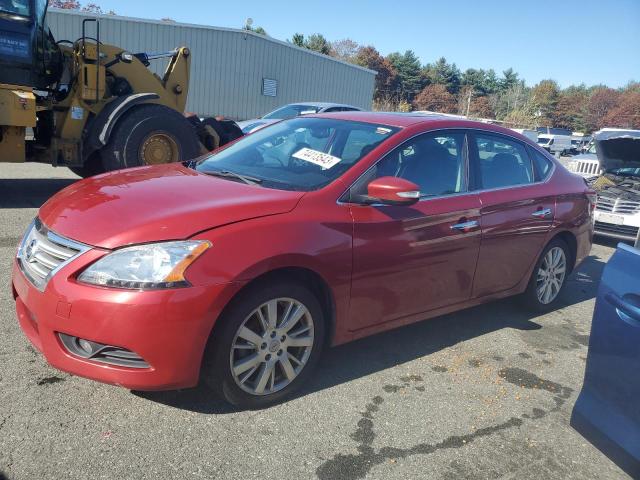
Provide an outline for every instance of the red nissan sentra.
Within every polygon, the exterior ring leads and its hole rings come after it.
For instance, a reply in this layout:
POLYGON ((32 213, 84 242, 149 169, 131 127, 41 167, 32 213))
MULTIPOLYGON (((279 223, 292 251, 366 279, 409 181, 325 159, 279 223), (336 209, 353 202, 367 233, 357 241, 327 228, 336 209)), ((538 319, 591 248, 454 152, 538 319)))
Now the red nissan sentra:
POLYGON ((591 245, 594 192, 534 143, 512 131, 496 126, 435 116, 357 112, 299 117, 272 125, 195 162, 117 171, 80 181, 57 194, 44 205, 22 240, 13 271, 13 290, 19 322, 26 335, 53 366, 73 374, 138 390, 176 389, 196 385, 200 378, 233 404, 247 408, 262 407, 282 400, 310 378, 323 348, 502 297, 520 295, 527 305, 542 312, 553 308, 570 272, 588 255, 591 245))

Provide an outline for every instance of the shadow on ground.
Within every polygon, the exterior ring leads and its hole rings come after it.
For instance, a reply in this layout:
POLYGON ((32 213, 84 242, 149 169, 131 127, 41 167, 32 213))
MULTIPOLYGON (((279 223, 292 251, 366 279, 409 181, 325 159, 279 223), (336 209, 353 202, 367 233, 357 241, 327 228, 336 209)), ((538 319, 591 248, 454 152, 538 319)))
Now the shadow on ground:
MULTIPOLYGON (((314 380, 297 397, 329 388, 429 355, 467 340, 507 328, 523 331, 539 330, 543 328, 536 320, 536 314, 524 309, 516 299, 505 299, 382 333, 325 351, 314 380)), ((209 414, 229 413, 236 410, 225 402, 215 399, 203 385, 189 390, 162 392, 133 392, 143 398, 176 408, 209 414)), ((594 298, 605 263, 594 256, 589 256, 568 280, 559 309, 571 306, 594 298)))
POLYGON ((0 208, 38 208, 52 196, 60 190, 70 185, 79 179, 73 179, 19 178, 17 179, 0 179, 0 208))

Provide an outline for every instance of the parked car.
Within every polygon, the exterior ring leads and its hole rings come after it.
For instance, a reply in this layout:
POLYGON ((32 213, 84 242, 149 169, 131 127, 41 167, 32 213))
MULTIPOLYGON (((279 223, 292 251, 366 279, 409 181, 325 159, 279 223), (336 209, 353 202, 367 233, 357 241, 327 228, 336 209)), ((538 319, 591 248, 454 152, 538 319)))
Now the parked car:
POLYGON ((528 138, 534 142, 537 142, 538 138, 538 133, 536 130, 526 129, 517 128, 513 128, 512 130, 518 133, 523 135, 528 138))
POLYGON ((621 243, 605 267, 599 287, 593 316, 584 383, 573 410, 571 425, 624 470, 633 478, 640 478, 640 380, 638 376, 640 362, 640 250, 621 243))
POLYGON ((572 145, 570 136, 550 134, 538 134, 537 144, 548 152, 555 155, 565 155, 570 152, 572 145))
POLYGON ((572 135, 571 140, 572 147, 570 153, 576 155, 583 153, 587 149, 589 144, 591 140, 591 136, 587 135, 579 134, 581 135, 572 135))
POLYGON ((281 120, 309 114, 338 112, 347 111, 360 111, 360 108, 345 104, 322 102, 308 102, 302 103, 289 104, 279 108, 259 118, 236 122, 245 134, 251 133, 266 126, 281 120))
POLYGON ((280 401, 309 380, 323 348, 503 297, 521 295, 526 305, 540 312, 554 309, 568 274, 590 253, 594 192, 529 139, 498 126, 434 116, 347 112, 299 117, 268 126, 194 162, 141 168, 97 176, 71 185, 45 203, 23 238, 13 270, 13 292, 20 326, 52 366, 76 375, 139 390, 193 387, 200 378, 230 402, 246 408, 261 407, 280 401))
POLYGON ((594 143, 597 154, 599 176, 590 178, 589 182, 598 193, 597 205, 594 216, 596 233, 604 236, 633 241, 636 237, 640 228, 640 130, 606 130, 596 133, 594 143))
POLYGON ((567 166, 568 170, 577 174, 586 179, 592 179, 597 178, 600 174, 600 165, 597 156, 594 142, 592 142, 584 153, 577 155, 569 162, 567 166))

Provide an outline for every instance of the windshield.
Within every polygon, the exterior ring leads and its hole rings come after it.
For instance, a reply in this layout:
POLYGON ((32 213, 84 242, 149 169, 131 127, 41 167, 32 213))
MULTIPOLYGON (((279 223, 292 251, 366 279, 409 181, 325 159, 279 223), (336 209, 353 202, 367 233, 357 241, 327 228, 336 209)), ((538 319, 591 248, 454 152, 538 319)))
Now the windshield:
POLYGON ((0 0, 0 11, 3 12, 17 15, 26 16, 30 16, 29 0, 0 0))
POLYGON ((545 145, 549 144, 552 139, 550 138, 541 138, 539 137, 537 141, 537 143, 541 145, 545 145))
POLYGON ((609 173, 611 173, 618 176, 633 177, 640 177, 640 168, 629 167, 626 167, 622 168, 617 168, 609 170, 609 173))
POLYGON ((293 105, 287 105, 267 114, 261 118, 268 119, 286 119, 308 114, 318 113, 322 108, 318 106, 304 105, 291 104, 293 105))
POLYGON ((239 140, 235 143, 206 157, 197 164, 196 170, 204 173, 231 172, 255 179, 264 187, 288 190, 309 191, 323 187, 336 179, 368 153, 399 130, 389 126, 333 119, 313 118, 295 118, 269 126, 239 140))
POLYGON ((587 150, 587 153, 595 154, 597 153, 596 151, 595 142, 592 142, 589 146, 587 150))

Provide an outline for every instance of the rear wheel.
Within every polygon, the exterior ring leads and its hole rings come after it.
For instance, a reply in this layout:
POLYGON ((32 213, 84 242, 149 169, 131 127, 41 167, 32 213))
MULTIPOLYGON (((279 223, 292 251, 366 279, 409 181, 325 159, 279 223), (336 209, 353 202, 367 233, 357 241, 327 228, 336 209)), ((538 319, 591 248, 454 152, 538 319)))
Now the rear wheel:
POLYGON ((565 285, 567 276, 569 272, 569 262, 572 257, 566 243, 559 239, 554 239, 544 249, 532 273, 527 289, 523 295, 526 305, 532 309, 539 312, 546 312, 555 308, 561 292, 565 285))
POLYGON ((200 121, 199 118, 196 125, 198 136, 201 142, 208 151, 212 151, 243 136, 242 131, 234 121, 230 120, 218 120, 211 117, 207 117, 200 121))
POLYGON ((153 104, 147 104, 135 108, 119 120, 112 134, 109 142, 101 152, 104 167, 107 171, 138 166, 162 164, 188 160, 197 156, 199 152, 199 145, 196 133, 190 122, 177 112, 165 106, 153 104))
POLYGON ((203 379, 212 389, 229 402, 242 408, 263 408, 281 401, 299 389, 310 376, 318 361, 324 341, 324 320, 319 302, 307 288, 293 283, 284 282, 271 285, 262 285, 242 294, 220 320, 221 324, 214 332, 206 354, 203 369, 203 379))
POLYGON ((98 152, 94 152, 86 161, 84 165, 80 167, 68 167, 71 171, 82 178, 86 178, 106 172, 103 165, 100 154, 98 152))

